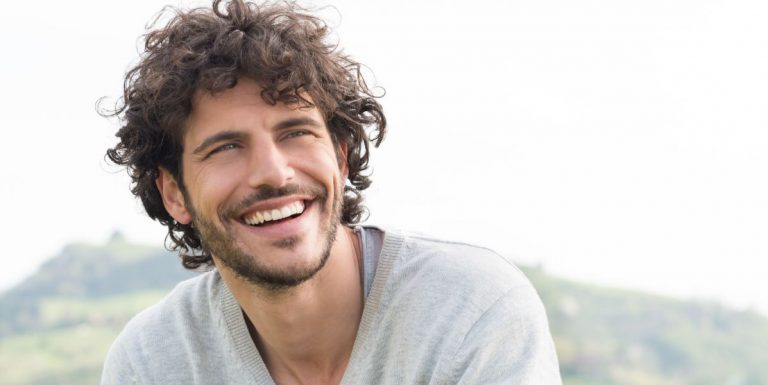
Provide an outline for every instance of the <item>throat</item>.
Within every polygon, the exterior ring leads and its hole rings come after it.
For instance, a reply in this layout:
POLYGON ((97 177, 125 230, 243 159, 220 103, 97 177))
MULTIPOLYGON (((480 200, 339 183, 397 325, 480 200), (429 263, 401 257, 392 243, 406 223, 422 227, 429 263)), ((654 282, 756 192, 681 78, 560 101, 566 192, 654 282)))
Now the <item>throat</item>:
POLYGON ((350 360, 354 341, 346 346, 336 343, 333 349, 322 348, 310 349, 303 348, 294 350, 282 350, 277 346, 270 345, 257 330, 253 324, 243 312, 251 338, 264 362, 270 375, 276 384, 291 384, 334 385, 340 384, 350 360))
POLYGON ((326 265, 312 280, 297 286, 277 297, 266 297, 256 294, 251 290, 232 290, 243 312, 250 335, 276 383, 323 384, 339 384, 352 356, 352 351, 358 332, 363 311, 363 301, 361 248, 357 234, 346 226, 341 226, 326 265))

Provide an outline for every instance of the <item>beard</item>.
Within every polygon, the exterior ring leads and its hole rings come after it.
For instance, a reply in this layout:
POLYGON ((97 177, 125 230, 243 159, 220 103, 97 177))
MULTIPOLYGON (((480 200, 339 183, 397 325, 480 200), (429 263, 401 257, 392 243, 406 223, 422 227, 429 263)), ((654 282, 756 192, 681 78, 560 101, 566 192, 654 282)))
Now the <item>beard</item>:
MULTIPOLYGON (((242 279, 248 282, 272 292, 278 292, 297 286, 311 278, 324 267, 330 255, 331 248, 335 240, 341 216, 342 196, 335 192, 329 209, 328 206, 328 193, 326 189, 317 187, 302 188, 292 184, 281 188, 262 187, 237 205, 218 213, 220 223, 225 224, 223 229, 218 226, 208 217, 197 212, 192 205, 188 208, 193 218, 193 224, 202 242, 203 250, 207 251, 242 279), (236 238, 231 222, 237 212, 259 201, 292 194, 306 194, 314 197, 312 204, 319 205, 321 221, 319 230, 322 244, 318 251, 319 255, 313 259, 312 265, 299 268, 281 270, 267 266, 263 261, 268 260, 262 255, 253 255, 246 252, 236 238)), ((293 251, 300 240, 296 235, 271 242, 273 247, 293 251)))

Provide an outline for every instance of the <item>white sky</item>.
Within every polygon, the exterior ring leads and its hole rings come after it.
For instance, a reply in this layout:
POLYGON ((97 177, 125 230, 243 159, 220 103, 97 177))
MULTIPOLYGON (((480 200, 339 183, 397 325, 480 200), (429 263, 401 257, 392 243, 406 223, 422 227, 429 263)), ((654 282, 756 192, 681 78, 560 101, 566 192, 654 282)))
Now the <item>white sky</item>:
MULTIPOLYGON (((768 308, 768 83, 768 3, 762 1, 658 0, 643 1, 587 0, 429 2, 388 1, 374 4, 346 0, 333 3, 338 11, 326 10, 346 51, 370 67, 388 95, 383 99, 391 134, 374 156, 374 186, 368 194, 371 222, 486 244, 525 263, 541 263, 552 273, 594 283, 635 288, 687 298, 718 299, 738 307, 768 308)), ((0 290, 16 283, 70 241, 103 242, 114 229, 122 229, 132 240, 161 245, 164 228, 148 220, 128 192, 128 177, 103 161, 104 150, 112 144, 117 123, 97 116, 93 105, 99 96, 118 97, 124 72, 137 57, 136 44, 146 22, 167 2, 161 0, 124 2, 47 0, 33 6, 23 2, 5 3, 0 28, 0 97, 3 149, 0 153, 0 237, 5 248, 0 290)))

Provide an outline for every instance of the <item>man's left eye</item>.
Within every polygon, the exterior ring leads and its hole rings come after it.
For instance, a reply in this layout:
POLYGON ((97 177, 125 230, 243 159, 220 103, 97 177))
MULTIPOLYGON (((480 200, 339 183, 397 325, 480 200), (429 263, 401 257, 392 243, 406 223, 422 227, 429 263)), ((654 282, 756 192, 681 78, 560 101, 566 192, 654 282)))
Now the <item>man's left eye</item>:
POLYGON ((307 135, 307 132, 305 131, 291 131, 285 136, 288 138, 298 137, 307 135))
POLYGON ((223 145, 218 148, 219 151, 225 150, 229 150, 237 148, 237 145, 233 143, 229 143, 223 145))
POLYGON ((209 156, 216 154, 220 152, 235 149, 238 147, 237 144, 233 143, 227 143, 213 149, 208 155, 209 156))

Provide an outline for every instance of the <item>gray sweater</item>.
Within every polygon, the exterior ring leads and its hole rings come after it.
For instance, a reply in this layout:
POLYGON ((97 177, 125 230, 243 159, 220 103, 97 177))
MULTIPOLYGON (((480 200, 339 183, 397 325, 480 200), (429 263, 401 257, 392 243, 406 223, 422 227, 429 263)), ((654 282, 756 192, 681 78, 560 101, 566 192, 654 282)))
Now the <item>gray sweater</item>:
MULTIPOLYGON (((341 384, 399 384, 488 384, 561 385, 557 361, 544 309, 533 287, 520 271, 506 259, 485 248, 388 231, 384 234, 375 228, 359 229, 364 249, 363 278, 366 301, 350 360, 341 384)), ((242 311, 217 272, 213 271, 179 284, 162 302, 142 312, 129 322, 108 352, 101 384, 274 384, 248 332, 242 311)))

